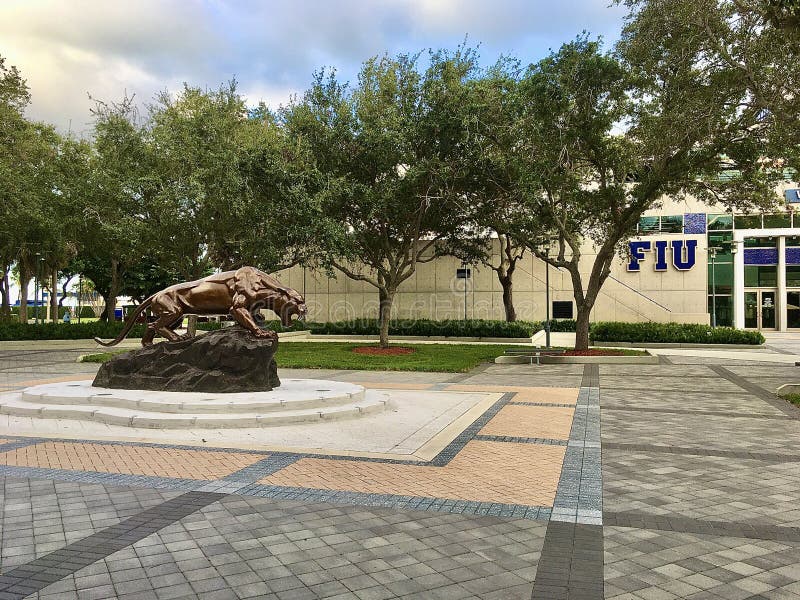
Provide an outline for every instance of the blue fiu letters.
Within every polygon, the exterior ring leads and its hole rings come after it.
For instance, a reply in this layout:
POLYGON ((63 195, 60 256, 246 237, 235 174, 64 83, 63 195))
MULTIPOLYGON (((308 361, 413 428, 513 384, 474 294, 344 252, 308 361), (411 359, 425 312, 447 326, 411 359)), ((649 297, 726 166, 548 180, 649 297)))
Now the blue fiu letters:
POLYGON ((636 272, 640 271, 640 266, 639 262, 644 259, 644 251, 650 251, 651 247, 651 241, 629 241, 630 257, 631 255, 630 261, 626 269, 631 272, 636 272))
POLYGON ((649 252, 655 245, 655 262, 654 267, 656 271, 662 272, 667 270, 667 246, 671 246, 672 263, 675 269, 682 271, 690 270, 696 263, 697 240, 672 240, 670 244, 667 240, 658 240, 653 243, 648 240, 629 240, 630 260, 627 266, 628 272, 639 272, 641 268, 640 263, 645 257, 645 252, 649 252))
POLYGON ((671 242, 672 250, 672 261, 675 268, 682 271, 690 270, 695 265, 696 259, 696 254, 697 240, 674 240, 671 242), (685 258, 684 255, 684 244, 685 246, 685 258))
POLYGON ((667 269, 666 250, 669 243, 665 240, 660 240, 655 242, 656 254, 655 271, 666 271, 667 269))

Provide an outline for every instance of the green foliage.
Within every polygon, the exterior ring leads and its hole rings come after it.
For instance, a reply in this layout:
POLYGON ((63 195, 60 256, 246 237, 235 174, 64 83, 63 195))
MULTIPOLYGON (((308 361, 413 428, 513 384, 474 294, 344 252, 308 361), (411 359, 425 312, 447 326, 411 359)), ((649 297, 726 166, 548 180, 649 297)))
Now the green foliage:
MULTIPOLYGON (((302 331, 308 329, 310 324, 302 321, 294 321, 294 322, 292 327, 284 327, 279 320, 271 320, 260 323, 261 328, 272 330, 281 333, 281 332, 302 331)), ((227 326, 231 326, 232 322, 197 322, 197 330, 210 331, 215 331, 223 328, 227 326)))
MULTIPOLYGON (((61 323, 27 324, 8 322, 0 322, 0 341, 27 340, 56 340, 89 339, 96 337, 104 339, 113 339, 121 330, 124 325, 124 322, 103 322, 79 323, 74 321, 68 324, 61 323)), ((136 324, 127 337, 133 338, 142 337, 145 328, 144 324, 136 324)))
MULTIPOLYGON (((550 320, 550 332, 575 332, 576 328, 576 321, 573 319, 560 319, 556 320, 550 320)), ((541 328, 543 328, 545 324, 541 324, 541 328)))
POLYGON ((791 393, 793 394, 785 394, 781 396, 789 402, 797 406, 800 406, 800 394, 796 393, 791 393))
MULTIPOLYGON (((488 320, 448 320, 408 319, 406 320, 392 320, 389 324, 389 334, 399 336, 426 336, 471 337, 523 338, 529 338, 540 328, 539 324, 522 321, 511 322, 488 320)), ((307 323, 306 326, 315 334, 340 335, 379 335, 379 322, 375 319, 359 319, 359 320, 325 323, 307 323)))
POLYGON ((593 343, 602 342, 663 343, 737 344, 757 345, 765 343, 764 337, 760 332, 736 329, 729 327, 721 327, 713 328, 707 325, 674 323, 654 323, 650 322, 642 323, 600 322, 592 324, 590 336, 593 343))

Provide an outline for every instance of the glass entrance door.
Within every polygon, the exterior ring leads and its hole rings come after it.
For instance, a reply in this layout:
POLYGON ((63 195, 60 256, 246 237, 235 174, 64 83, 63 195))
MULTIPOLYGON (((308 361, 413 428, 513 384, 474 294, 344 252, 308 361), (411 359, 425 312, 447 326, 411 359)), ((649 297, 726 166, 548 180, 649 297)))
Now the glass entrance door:
MULTIPOLYGON (((773 290, 751 290, 745 292, 744 304, 745 320, 745 328, 756 329, 776 329, 776 292, 773 290)), ((798 293, 798 298, 800 301, 800 293, 798 293)), ((797 317, 800 319, 800 312, 797 317)))
POLYGON ((800 329, 800 291, 787 291, 787 327, 791 329, 800 329))

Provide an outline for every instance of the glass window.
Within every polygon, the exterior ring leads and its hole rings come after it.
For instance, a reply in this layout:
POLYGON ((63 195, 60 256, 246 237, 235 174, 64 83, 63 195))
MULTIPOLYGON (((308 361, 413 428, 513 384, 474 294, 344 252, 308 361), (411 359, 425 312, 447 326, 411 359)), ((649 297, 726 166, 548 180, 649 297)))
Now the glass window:
POLYGON ((734 224, 736 229, 758 229, 762 228, 761 215, 738 215, 734 217, 734 224))
POLYGON ((777 266, 773 265, 764 266, 762 265, 745 265, 745 287, 776 287, 777 283, 777 266))
POLYGON ((776 248, 778 243, 777 238, 773 237, 749 237, 744 239, 744 248, 751 248, 755 247, 762 248, 776 248))
POLYGON ((731 251, 733 246, 732 241, 732 233, 728 232, 714 232, 708 234, 708 248, 718 248, 715 259, 715 263, 724 263, 733 262, 733 257, 731 251))
POLYGON ((786 283, 787 287, 800 287, 800 265, 786 265, 786 283))
POLYGON ((800 247, 800 236, 790 236, 785 238, 785 245, 788 247, 800 247))
POLYGON ((669 216, 661 216, 661 232, 666 233, 683 233, 683 215, 673 215, 669 216))
POLYGON ((777 214, 767 214, 763 215, 763 223, 765 228, 791 228, 791 217, 790 213, 779 213, 777 214))
POLYGON ((647 216, 639 218, 639 233, 649 233, 658 232, 660 229, 660 220, 658 216, 647 216))
POLYGON ((716 326, 733 326, 733 304, 731 296, 721 296, 717 295, 716 297, 710 296, 708 298, 708 306, 709 314, 713 316, 712 303, 715 299, 716 309, 716 326))
POLYGON ((731 294, 733 285, 733 264, 729 263, 719 264, 715 263, 712 269, 712 264, 708 263, 708 279, 709 293, 713 292, 712 285, 713 281, 716 285, 716 294, 731 294))
POLYGON ((733 219, 732 215, 726 214, 710 214, 706 217, 708 218, 707 230, 731 230, 733 227, 733 219))

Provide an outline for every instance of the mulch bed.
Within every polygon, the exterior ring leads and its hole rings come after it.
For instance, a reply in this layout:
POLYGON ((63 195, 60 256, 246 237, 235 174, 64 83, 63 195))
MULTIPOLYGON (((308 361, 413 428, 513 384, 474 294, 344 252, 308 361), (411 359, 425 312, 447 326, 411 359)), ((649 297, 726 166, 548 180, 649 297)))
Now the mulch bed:
POLYGON ((371 346, 366 346, 362 347, 357 347, 353 349, 354 353, 365 355, 382 356, 387 356, 408 355, 415 352, 414 348, 404 347, 393 347, 383 348, 371 346))
POLYGON ((588 350, 567 350, 562 354, 565 356, 615 356, 624 355, 624 352, 616 350, 608 350, 590 349, 588 350))

